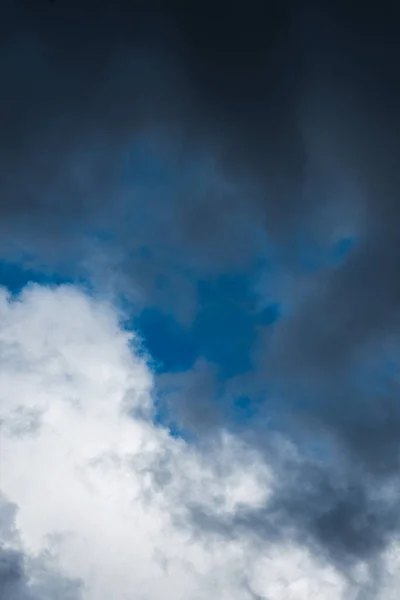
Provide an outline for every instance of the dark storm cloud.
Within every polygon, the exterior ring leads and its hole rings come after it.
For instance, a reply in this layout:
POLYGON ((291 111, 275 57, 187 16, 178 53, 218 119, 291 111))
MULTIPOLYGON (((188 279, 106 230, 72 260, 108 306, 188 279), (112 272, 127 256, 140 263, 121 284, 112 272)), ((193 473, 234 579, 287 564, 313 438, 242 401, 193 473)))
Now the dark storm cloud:
POLYGON ((339 464, 345 483, 338 485, 328 464, 321 478, 313 479, 307 465, 299 469, 301 475, 297 489, 291 489, 290 505, 285 512, 293 518, 300 530, 305 529, 334 556, 377 557, 392 535, 398 535, 399 496, 397 491, 389 504, 383 495, 378 502, 373 492, 397 481, 399 464, 400 420, 398 374, 399 309, 400 301, 398 278, 399 252, 398 228, 400 183, 397 159, 400 150, 399 125, 399 73, 396 63, 399 57, 398 16, 386 6, 367 14, 336 13, 329 22, 319 22, 328 42, 322 60, 314 40, 310 39, 310 78, 307 93, 308 113, 303 113, 306 144, 319 149, 326 165, 331 160, 331 173, 346 179, 354 194, 356 243, 343 266, 315 275, 308 291, 294 307, 291 316, 276 325, 272 353, 260 357, 261 367, 266 376, 275 380, 292 421, 305 427, 309 440, 324 437, 341 458, 339 464), (323 512, 324 498, 329 498, 330 509, 323 512))
MULTIPOLYGON (((35 226, 52 244, 73 232, 76 244, 83 229, 103 223, 113 224, 127 244, 135 213, 126 221, 127 206, 118 206, 118 168, 126 150, 140 132, 150 130, 172 135, 169 144, 189 153, 194 161, 210 154, 217 160, 217 169, 241 188, 245 194, 222 193, 216 177, 203 191, 183 183, 175 193, 173 218, 156 226, 161 205, 149 205, 155 212, 152 234, 158 233, 171 246, 176 237, 188 245, 193 237, 204 253, 212 245, 211 263, 220 252, 226 259, 225 245, 233 254, 245 227, 232 229, 234 212, 247 221, 264 224, 268 232, 289 243, 288 234, 305 225, 324 199, 307 192, 308 179, 328 178, 329 185, 339 174, 323 172, 322 161, 343 159, 355 178, 374 157, 367 154, 361 137, 368 139, 369 125, 352 140, 360 123, 354 123, 353 106, 342 106, 338 131, 348 135, 334 146, 337 127, 323 105, 342 101, 358 65, 347 67, 347 54, 354 54, 354 47, 344 48, 342 27, 317 12, 280 3, 251 2, 245 11, 240 4, 204 3, 195 7, 182 3, 132 2, 69 2, 5 3, 3 8, 2 77, 2 210, 4 227, 15 222, 27 233, 35 226), (319 116, 306 123, 309 110, 321 112, 318 127, 325 148, 312 148, 306 139, 319 116)), ((246 225, 246 236, 240 240, 240 253, 253 244, 252 227, 246 225)), ((368 97, 363 96, 367 120, 371 115, 368 97)), ((362 93, 360 81, 349 91, 362 93)), ((181 157, 175 166, 187 169, 181 157)), ((366 32, 359 46, 370 41, 366 32)), ((200 173, 195 183, 204 179, 204 173, 200 173)), ((380 163, 385 162, 380 148, 380 163)))
MULTIPOLYGON (((150 289, 161 271, 176 291, 187 274, 181 268, 185 261, 210 269, 233 264, 257 254, 260 229, 282 249, 286 267, 299 276, 296 253, 298 235, 308 236, 320 246, 339 228, 348 226, 356 238, 354 248, 342 265, 308 276, 306 293, 293 294, 293 310, 275 325, 268 352, 257 348, 261 385, 264 377, 275 384, 293 426, 318 439, 327 435, 339 464, 316 474, 307 462, 298 466, 294 488, 288 473, 276 495, 280 523, 289 520, 299 532, 321 545, 329 556, 371 558, 378 555, 392 532, 398 532, 397 503, 373 499, 373 489, 395 479, 398 467, 400 420, 397 382, 388 390, 365 389, 360 382, 371 376, 385 347, 396 359, 400 302, 398 220, 400 133, 400 42, 398 13, 389 3, 352 8, 343 3, 279 2, 220 3, 67 1, 3 2, 1 23, 0 178, 0 220, 4 249, 11 242, 46 259, 79 256, 87 231, 109 228, 122 259, 119 265, 125 276, 137 277, 150 289), (216 162, 210 174, 200 170, 191 180, 180 179, 166 205, 158 194, 143 207, 121 187, 121 162, 137 137, 148 131, 162 139, 173 169, 181 173, 210 155, 216 162), (154 254, 134 261, 129 253, 148 239, 156 240, 154 254), (143 227, 137 225, 139 211, 146 213, 143 227), (306 403, 299 417, 298 400, 306 403), (342 473, 343 482, 337 482, 336 470, 342 473)), ((208 375, 204 380, 188 379, 193 406, 184 398, 179 410, 211 428, 213 410, 199 410, 199 394, 211 395, 208 375)), ((247 519, 248 528, 259 528, 255 520, 247 519)), ((269 523, 268 508, 259 518, 269 523)))
MULTIPOLYGON (((259 174, 266 169, 281 183, 274 184, 294 209, 293 192, 298 180, 284 179, 281 166, 286 161, 298 171, 299 142, 290 108, 290 83, 286 82, 283 73, 289 49, 282 45, 289 23, 285 10, 272 3, 266 12, 257 2, 256 11, 243 12, 236 3, 228 10, 203 3, 194 9, 173 1, 166 10, 162 3, 60 2, 56 4, 15 2, 3 4, 1 73, 2 77, 1 206, 3 230, 10 235, 12 226, 29 238, 41 236, 42 243, 55 247, 73 236, 76 245, 82 232, 102 224, 114 225, 127 244, 130 230, 120 211, 129 212, 126 205, 118 207, 119 169, 124 152, 141 132, 151 130, 171 134, 169 146, 178 139, 179 152, 189 152, 195 161, 213 154, 229 173, 249 188, 247 198, 255 197, 254 210, 259 211, 260 186, 247 183, 255 171, 259 174)), ((214 247, 214 257, 228 245, 231 253, 236 249, 232 239, 232 211, 244 211, 243 200, 217 189, 196 189, 197 181, 191 188, 183 183, 175 193, 180 213, 157 229, 157 214, 152 222, 152 234, 160 233, 165 243, 172 245, 177 237, 187 244, 194 237, 198 249, 207 255, 210 242, 214 247)), ((279 202, 267 204, 278 223, 279 202)), ((247 236, 241 244, 243 253, 250 240, 247 236)), ((160 214, 160 204, 148 207, 160 214)), ((178 166, 184 169, 188 166, 178 158, 178 166)))

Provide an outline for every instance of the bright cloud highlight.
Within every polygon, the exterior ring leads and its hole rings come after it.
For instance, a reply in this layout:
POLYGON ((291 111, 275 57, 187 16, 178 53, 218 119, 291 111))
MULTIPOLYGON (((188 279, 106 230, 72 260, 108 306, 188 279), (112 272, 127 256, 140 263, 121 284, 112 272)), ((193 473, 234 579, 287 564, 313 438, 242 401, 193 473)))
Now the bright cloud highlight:
MULTIPOLYGON (((225 431, 211 447, 201 448, 170 436, 168 431, 152 422, 153 377, 145 359, 137 352, 135 336, 122 329, 117 311, 110 303, 90 297, 74 286, 47 287, 33 286, 25 288, 17 299, 2 288, 0 295, 0 403, 1 429, 0 478, 2 494, 0 529, 2 547, 0 567, 6 574, 7 600, 38 600, 54 598, 65 600, 166 600, 262 600, 341 600, 358 597, 359 585, 351 585, 339 572, 297 544, 262 544, 247 533, 229 538, 195 527, 190 518, 190 506, 197 505, 207 514, 223 518, 262 507, 267 501, 276 476, 256 451, 225 431)), ((385 592, 388 599, 393 585, 389 582, 385 592)), ((390 566, 394 564, 395 549, 390 552, 390 566)))

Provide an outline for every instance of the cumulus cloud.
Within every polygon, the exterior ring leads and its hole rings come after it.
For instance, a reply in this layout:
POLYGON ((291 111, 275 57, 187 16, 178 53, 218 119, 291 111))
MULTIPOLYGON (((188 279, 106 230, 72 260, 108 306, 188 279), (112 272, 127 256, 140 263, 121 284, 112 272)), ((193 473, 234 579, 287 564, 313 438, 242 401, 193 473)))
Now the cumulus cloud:
MULTIPOLYGON (((30 286, 13 298, 2 288, 0 304, 1 384, 1 489, 12 504, 2 501, 1 510, 2 565, 1 582, 4 600, 31 599, 53 597, 90 600, 137 597, 152 600, 166 597, 199 600, 212 596, 224 599, 308 600, 317 596, 335 600, 355 598, 363 580, 355 582, 299 541, 254 536, 243 528, 229 538, 192 521, 192 508, 201 509, 208 518, 229 519, 244 513, 253 514, 269 503, 277 475, 256 450, 227 432, 205 445, 189 445, 152 421, 153 376, 139 351, 135 335, 121 328, 119 312, 105 301, 90 297, 77 288, 67 286, 55 288, 30 286), (39 579, 44 572, 47 578, 45 584, 39 579)), ((396 545, 389 553, 388 564, 395 580, 396 545)))

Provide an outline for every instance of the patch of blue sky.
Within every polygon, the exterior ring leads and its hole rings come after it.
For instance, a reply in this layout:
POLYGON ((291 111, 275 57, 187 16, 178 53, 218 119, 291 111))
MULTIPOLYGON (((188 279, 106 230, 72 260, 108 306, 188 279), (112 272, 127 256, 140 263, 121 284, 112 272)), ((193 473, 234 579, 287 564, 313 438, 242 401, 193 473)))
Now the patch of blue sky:
POLYGON ((131 326, 137 329, 155 365, 157 372, 178 372, 189 370, 200 356, 214 364, 221 378, 226 380, 252 369, 251 351, 259 327, 271 325, 279 318, 279 305, 273 302, 258 311, 256 307, 256 299, 250 288, 247 275, 224 274, 217 277, 202 279, 196 283, 198 294, 198 310, 193 322, 188 324, 178 321, 173 315, 155 307, 144 308, 132 322, 131 326))
POLYGON ((256 298, 251 292, 248 276, 241 274, 225 274, 213 279, 200 281, 198 285, 199 303, 200 308, 193 326, 193 335, 204 357, 218 366, 221 377, 228 378, 236 376, 252 369, 251 352, 259 327, 273 324, 279 316, 279 307, 273 302, 258 312, 256 305, 256 298))
MULTIPOLYGON (((235 429, 245 428, 258 417, 262 400, 254 395, 246 396, 239 391, 225 395, 224 390, 225 384, 236 377, 253 370, 252 355, 255 341, 260 329, 274 324, 280 316, 280 306, 273 302, 259 309, 257 305, 257 298, 250 284, 252 274, 231 272, 194 281, 198 295, 197 313, 191 322, 183 322, 162 307, 146 306, 127 323, 127 327, 137 331, 142 341, 144 353, 152 370, 157 374, 189 372, 194 366, 199 358, 204 359, 214 366, 217 377, 215 395, 211 401, 217 412, 223 411, 225 417, 235 429)), ((183 429, 176 422, 167 401, 160 397, 156 401, 154 422, 169 428, 171 434, 188 440, 193 438, 194 433, 183 429)))
POLYGON ((75 281, 70 278, 59 273, 48 270, 25 266, 25 263, 22 259, 20 262, 8 261, 0 261, 0 285, 6 287, 12 295, 18 295, 25 286, 36 283, 41 285, 54 286, 75 283, 89 288, 89 282, 83 280, 75 281))
POLYGON ((144 345, 151 357, 152 362, 157 372, 174 372, 185 371, 191 368, 195 361, 198 355, 198 350, 196 346, 196 342, 190 334, 190 330, 181 323, 173 316, 157 308, 144 308, 134 321, 133 325, 138 331, 141 338, 143 339, 144 345))

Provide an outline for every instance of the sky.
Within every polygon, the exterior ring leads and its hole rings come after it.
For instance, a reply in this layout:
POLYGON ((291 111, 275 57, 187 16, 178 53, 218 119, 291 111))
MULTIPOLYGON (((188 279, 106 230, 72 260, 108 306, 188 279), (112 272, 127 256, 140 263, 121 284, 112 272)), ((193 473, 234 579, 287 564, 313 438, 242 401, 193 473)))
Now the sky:
POLYGON ((0 15, 0 600, 396 600, 400 583, 400 246, 398 229, 400 181, 400 12, 389 0, 357 6, 338 0, 184 2, 180 0, 1 0, 0 15))

